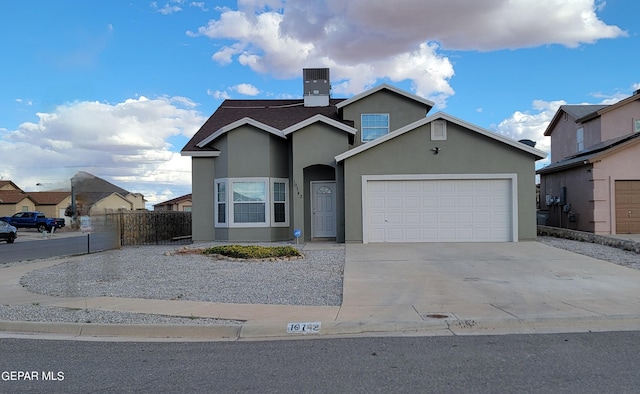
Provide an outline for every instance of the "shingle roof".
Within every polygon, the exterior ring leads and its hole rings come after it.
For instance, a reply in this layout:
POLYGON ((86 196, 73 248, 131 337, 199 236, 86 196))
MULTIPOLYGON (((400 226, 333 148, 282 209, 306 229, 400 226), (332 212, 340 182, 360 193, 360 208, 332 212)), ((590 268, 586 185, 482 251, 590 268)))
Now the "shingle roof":
POLYGON ((119 187, 103 179, 86 172, 80 170, 72 179, 72 183, 77 200, 89 205, 92 205, 114 193, 117 193, 122 196, 126 196, 130 193, 126 190, 119 187))
POLYGON ((192 199, 192 194, 188 194, 182 196, 159 203, 153 205, 155 206, 172 205, 172 204, 181 202, 186 201, 191 201, 192 199))
POLYGON ((56 205, 62 202, 66 198, 72 194, 69 192, 54 192, 48 191, 50 192, 31 192, 29 193, 38 205, 56 205))
POLYGON ((11 185, 14 189, 19 190, 21 190, 16 184, 9 180, 0 180, 0 189, 8 185, 11 185))
POLYGON ((28 198, 35 202, 35 201, 29 194, 24 192, 20 190, 0 190, 0 204, 14 204, 18 203, 26 198, 28 198))
POLYGON ((325 107, 305 107, 303 99, 291 99, 289 100, 225 100, 182 150, 187 151, 214 150, 212 147, 198 148, 197 144, 223 127, 246 117, 280 130, 284 129, 319 114, 349 126, 353 126, 353 122, 341 120, 335 105, 345 99, 330 99, 330 105, 325 107))
POLYGON ((536 171, 537 174, 542 174, 551 173, 578 166, 588 164, 595 158, 606 152, 608 152, 627 142, 640 138, 640 133, 634 133, 601 142, 577 154, 546 166, 536 171))
POLYGON ((579 119, 607 107, 609 105, 562 105, 560 108, 569 114, 576 119, 579 119))

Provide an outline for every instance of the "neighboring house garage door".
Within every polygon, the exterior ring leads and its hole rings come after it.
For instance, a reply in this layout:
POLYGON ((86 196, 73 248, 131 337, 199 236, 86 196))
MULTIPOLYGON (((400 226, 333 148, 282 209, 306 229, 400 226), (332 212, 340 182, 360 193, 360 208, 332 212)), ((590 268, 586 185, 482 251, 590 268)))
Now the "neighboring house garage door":
POLYGON ((615 181, 616 225, 616 234, 640 234, 640 181, 635 180, 633 181, 615 181))
POLYGON ((514 180, 510 179, 366 179, 363 183, 365 189, 364 236, 364 242, 508 242, 514 240, 514 207, 512 187, 514 180))

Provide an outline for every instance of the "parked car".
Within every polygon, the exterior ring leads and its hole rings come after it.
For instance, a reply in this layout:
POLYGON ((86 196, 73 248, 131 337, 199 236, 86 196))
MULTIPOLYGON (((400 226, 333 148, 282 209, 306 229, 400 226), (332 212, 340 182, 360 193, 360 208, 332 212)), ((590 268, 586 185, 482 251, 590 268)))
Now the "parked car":
POLYGON ((2 220, 0 220, 0 240, 4 240, 8 243, 13 243, 17 237, 17 228, 2 220))
POLYGON ((17 228, 34 228, 41 232, 47 231, 48 232, 53 228, 60 228, 65 227, 65 218, 46 218, 45 214, 41 212, 19 212, 10 217, 1 217, 0 220, 4 221, 17 228))

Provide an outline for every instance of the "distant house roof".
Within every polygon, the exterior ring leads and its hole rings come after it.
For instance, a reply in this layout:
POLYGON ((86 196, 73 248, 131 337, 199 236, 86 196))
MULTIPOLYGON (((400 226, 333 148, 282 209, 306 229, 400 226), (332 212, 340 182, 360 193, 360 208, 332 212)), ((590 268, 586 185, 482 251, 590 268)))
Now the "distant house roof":
POLYGON ((26 193, 21 190, 0 190, 0 204, 16 204, 23 200, 27 198, 36 203, 33 197, 31 197, 29 193, 26 193))
POLYGON ((633 95, 617 102, 613 104, 604 106, 601 108, 588 114, 583 115, 581 118, 577 119, 577 121, 582 122, 587 121, 602 115, 603 114, 610 111, 623 106, 629 103, 640 99, 640 90, 637 90, 633 95))
POLYGON ((176 204, 187 201, 192 201, 192 193, 185 195, 159 203, 155 204, 154 203, 154 207, 158 206, 171 205, 176 204))
POLYGON ((45 192, 29 192, 29 195, 32 196, 38 205, 56 205, 64 201, 65 198, 70 197, 71 193, 69 192, 58 192, 49 191, 45 192))
POLYGON ((111 183, 103 179, 86 172, 80 171, 71 180, 77 200, 89 205, 92 205, 101 200, 115 193, 116 193, 123 197, 132 193, 111 183))
POLYGON ((558 122, 562 116, 562 113, 566 113, 572 116, 577 121, 604 108, 608 107, 608 105, 562 105, 555 114, 551 121, 547 127, 544 133, 545 136, 550 136, 552 132, 555 128, 558 122))
POLYGON ((21 190, 16 184, 9 180, 0 180, 0 189, 1 189, 6 186, 9 185, 13 187, 13 189, 21 191, 21 190))
POLYGON ((612 153, 633 143, 640 143, 640 133, 635 133, 625 136, 616 138, 599 143, 582 152, 546 166, 536 171, 537 174, 546 174, 593 163, 604 155, 612 153))
POLYGON ((215 152, 216 148, 207 145, 228 130, 229 125, 256 124, 263 129, 282 131, 292 126, 311 118, 316 115, 321 115, 333 121, 341 123, 352 128, 354 122, 341 120, 336 105, 345 99, 330 99, 329 106, 311 107, 304 107, 304 99, 292 99, 290 100, 225 100, 204 124, 191 140, 186 144, 182 151, 183 155, 190 155, 194 152, 205 151, 215 152), (242 120, 248 117, 252 122, 242 120))

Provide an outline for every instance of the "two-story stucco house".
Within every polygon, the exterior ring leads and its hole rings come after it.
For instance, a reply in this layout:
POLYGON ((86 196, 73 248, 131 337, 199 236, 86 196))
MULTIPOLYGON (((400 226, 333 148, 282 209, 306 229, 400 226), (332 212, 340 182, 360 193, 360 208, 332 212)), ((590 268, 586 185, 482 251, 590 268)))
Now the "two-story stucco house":
POLYGON ((539 170, 540 178, 541 209, 546 210, 547 224, 551 226, 569 228, 600 234, 640 233, 640 89, 631 96, 612 105, 561 105, 544 134, 551 137, 551 164, 539 170))
POLYGON ((429 115, 434 103, 385 83, 348 99, 330 98, 329 69, 304 69, 303 74, 303 98, 288 100, 225 100, 181 151, 192 159, 193 240, 198 241, 265 241, 292 240, 295 232, 304 241, 326 239, 342 242, 449 242, 515 241, 536 238, 535 185, 535 161, 545 157, 545 153, 527 145, 488 131, 442 112, 429 115))

